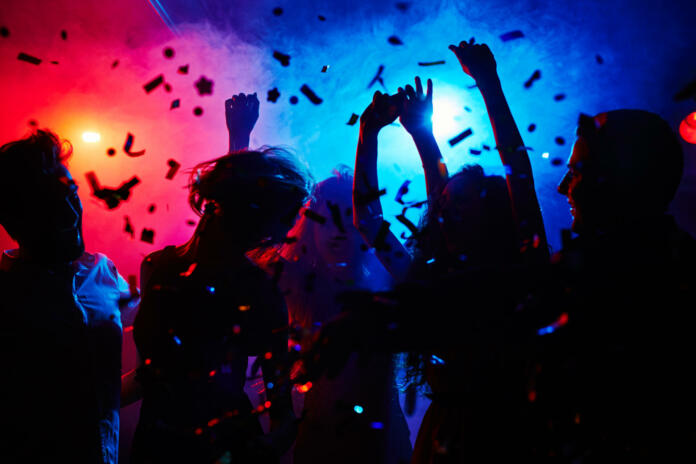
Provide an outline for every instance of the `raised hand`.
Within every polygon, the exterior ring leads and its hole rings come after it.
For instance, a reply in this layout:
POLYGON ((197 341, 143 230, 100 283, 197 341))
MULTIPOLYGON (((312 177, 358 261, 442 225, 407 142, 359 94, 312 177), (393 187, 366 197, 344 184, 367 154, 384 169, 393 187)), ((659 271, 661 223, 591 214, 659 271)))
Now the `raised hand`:
POLYGON ((432 98, 433 88, 431 79, 427 79, 427 89, 425 95, 423 92, 423 87, 419 76, 415 77, 415 89, 410 85, 398 89, 398 95, 402 95, 403 103, 399 119, 404 128, 411 134, 420 131, 432 132, 432 119, 433 109, 432 98))
POLYGON ((364 111, 360 118, 360 126, 361 132, 371 132, 376 133, 385 126, 392 123, 398 116, 401 109, 403 96, 397 94, 392 96, 376 91, 373 96, 373 100, 364 111))
POLYGON ((248 147, 249 141, 249 137, 259 117, 259 102, 256 93, 248 95, 241 93, 225 101, 225 111, 226 121, 230 139, 230 151, 238 150, 248 147))
POLYGON ((489 78, 497 75, 497 68, 495 59, 487 44, 475 44, 462 41, 459 46, 451 45, 448 48, 454 52, 461 65, 464 72, 476 80, 489 78))

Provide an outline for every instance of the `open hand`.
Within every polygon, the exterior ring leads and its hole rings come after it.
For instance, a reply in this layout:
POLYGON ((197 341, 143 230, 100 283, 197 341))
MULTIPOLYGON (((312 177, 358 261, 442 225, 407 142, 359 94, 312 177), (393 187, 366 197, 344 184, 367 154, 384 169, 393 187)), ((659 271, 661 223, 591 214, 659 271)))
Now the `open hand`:
POLYGON ((448 48, 454 52, 460 63, 464 72, 476 80, 486 79, 497 75, 496 66, 496 62, 491 51, 486 44, 475 44, 462 41, 459 46, 451 45, 448 48))
POLYGON ((231 136, 240 137, 248 137, 259 117, 259 102, 256 93, 249 95, 241 93, 225 101, 225 113, 227 126, 231 136))
POLYGON ((363 112, 360 119, 360 125, 361 131, 368 131, 377 132, 385 126, 392 123, 397 117, 401 109, 403 97, 397 94, 392 96, 376 91, 373 96, 373 100, 363 112))
POLYGON ((433 111, 432 96, 433 90, 432 81, 428 78, 426 94, 424 94, 420 77, 415 77, 415 90, 411 85, 407 85, 405 89, 400 87, 397 93, 402 96, 403 104, 399 119, 404 128, 411 134, 420 131, 425 131, 432 132, 432 117, 433 111))

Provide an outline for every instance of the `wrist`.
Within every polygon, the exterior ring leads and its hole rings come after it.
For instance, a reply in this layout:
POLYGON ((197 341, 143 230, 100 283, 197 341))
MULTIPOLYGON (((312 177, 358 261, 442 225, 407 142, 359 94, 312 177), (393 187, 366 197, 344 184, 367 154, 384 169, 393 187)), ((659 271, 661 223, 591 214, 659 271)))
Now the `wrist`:
POLYGON ((434 138, 433 132, 432 125, 424 125, 408 131, 411 136, 414 140, 414 141, 423 140, 434 138))

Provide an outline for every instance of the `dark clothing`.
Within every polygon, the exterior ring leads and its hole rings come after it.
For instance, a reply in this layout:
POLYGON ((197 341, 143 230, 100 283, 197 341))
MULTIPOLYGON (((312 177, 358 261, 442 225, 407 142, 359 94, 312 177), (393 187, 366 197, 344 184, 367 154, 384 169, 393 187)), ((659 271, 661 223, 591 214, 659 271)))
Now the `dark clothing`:
POLYGON ((555 258, 552 273, 558 291, 546 292, 544 307, 568 313, 568 324, 554 332, 538 337, 537 369, 531 380, 536 387, 536 409, 530 426, 536 429, 536 450, 540 457, 550 457, 556 462, 600 463, 609 462, 690 462, 696 458, 696 428, 693 418, 696 413, 695 383, 690 372, 694 357, 694 313, 696 241, 677 227, 671 217, 661 217, 649 222, 633 225, 630 230, 598 237, 581 237, 569 244, 555 258))
POLYGON ((242 256, 239 262, 230 264, 227 273, 209 273, 178 256, 173 246, 146 257, 142 273, 148 276, 141 306, 134 325, 134 339, 143 364, 138 373, 138 379, 143 385, 143 401, 133 446, 132 462, 201 463, 214 462, 227 453, 231 453, 232 462, 247 462, 254 439, 263 433, 243 388, 246 379, 247 357, 254 355, 263 358, 264 382, 273 382, 273 388, 266 388, 267 396, 274 407, 270 409, 271 414, 289 406, 289 390, 277 395, 284 387, 274 373, 287 350, 287 312, 283 298, 267 276, 242 256))
POLYGON ((98 464, 117 464, 118 444, 122 331, 119 300, 129 295, 128 286, 105 255, 85 253, 63 276, 33 266, 5 252, 0 267, 0 322, 0 358, 3 371, 0 418, 0 462, 61 462, 98 464))

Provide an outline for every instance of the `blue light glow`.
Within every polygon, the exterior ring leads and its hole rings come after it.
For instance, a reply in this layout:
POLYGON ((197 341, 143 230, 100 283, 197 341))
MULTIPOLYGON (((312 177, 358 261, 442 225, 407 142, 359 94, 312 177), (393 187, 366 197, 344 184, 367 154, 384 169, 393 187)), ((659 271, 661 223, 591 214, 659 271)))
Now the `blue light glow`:
POLYGON ((355 405, 353 409, 358 414, 362 414, 364 410, 362 406, 359 405, 355 405))

